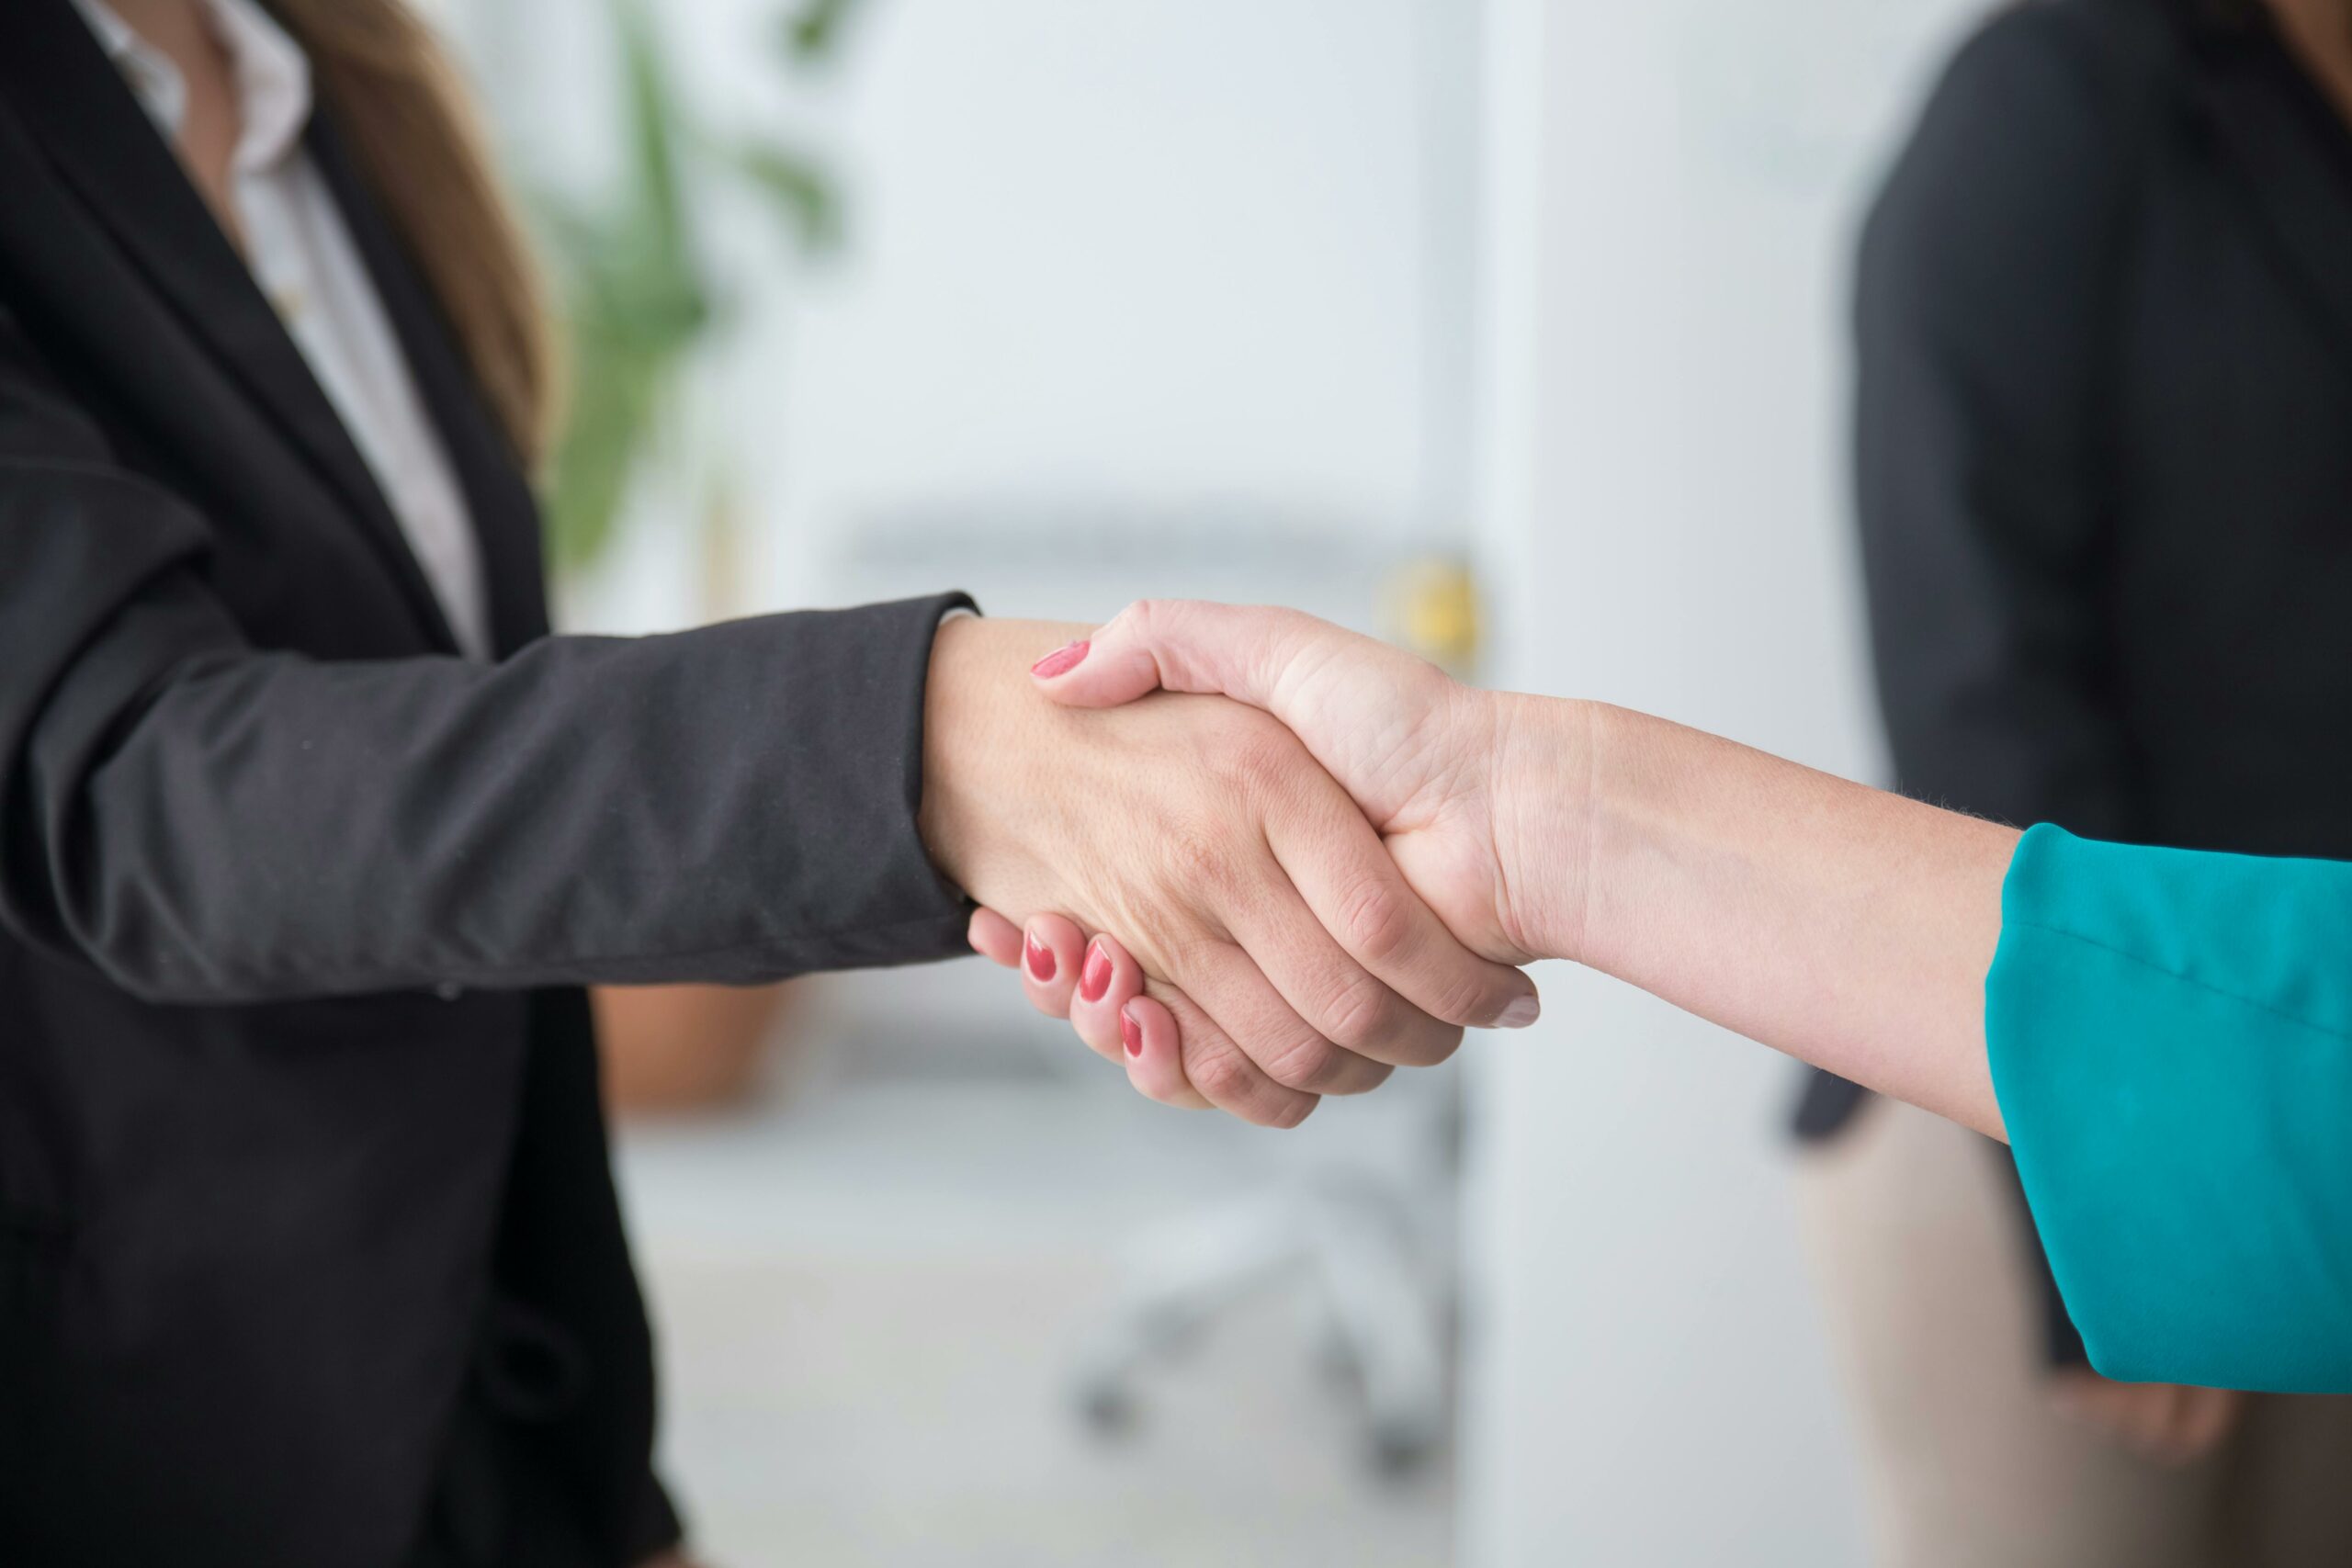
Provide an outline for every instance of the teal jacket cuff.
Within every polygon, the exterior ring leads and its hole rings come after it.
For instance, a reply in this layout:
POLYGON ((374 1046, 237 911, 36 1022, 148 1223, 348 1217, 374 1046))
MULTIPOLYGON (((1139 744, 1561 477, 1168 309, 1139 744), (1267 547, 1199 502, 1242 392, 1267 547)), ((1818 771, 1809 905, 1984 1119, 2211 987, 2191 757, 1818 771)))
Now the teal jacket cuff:
POLYGON ((2087 841, 2042 825, 2021 839, 2004 885, 2002 934, 1986 985, 1986 1035, 1993 1081, 2026 1192, 2060 1289, 2098 1370, 2111 1378, 2285 1392, 2352 1393, 2352 864, 2151 849, 2087 841))

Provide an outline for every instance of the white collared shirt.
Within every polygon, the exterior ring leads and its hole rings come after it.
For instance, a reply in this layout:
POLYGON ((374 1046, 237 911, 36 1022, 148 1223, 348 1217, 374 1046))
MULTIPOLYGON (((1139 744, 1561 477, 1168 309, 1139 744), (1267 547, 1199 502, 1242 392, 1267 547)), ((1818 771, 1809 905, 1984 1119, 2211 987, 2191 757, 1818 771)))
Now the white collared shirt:
MULTIPOLYGON (((203 15, 232 65, 242 128, 232 158, 229 193, 246 242, 248 265, 374 475, 465 653, 483 659, 492 647, 481 562, 465 499, 368 270, 326 185, 300 140, 313 108, 310 64, 300 45, 252 0, 199 0, 203 15)), ((174 63, 144 42, 103 0, 74 0, 102 46, 166 138, 176 140, 186 114, 187 85, 174 63)))

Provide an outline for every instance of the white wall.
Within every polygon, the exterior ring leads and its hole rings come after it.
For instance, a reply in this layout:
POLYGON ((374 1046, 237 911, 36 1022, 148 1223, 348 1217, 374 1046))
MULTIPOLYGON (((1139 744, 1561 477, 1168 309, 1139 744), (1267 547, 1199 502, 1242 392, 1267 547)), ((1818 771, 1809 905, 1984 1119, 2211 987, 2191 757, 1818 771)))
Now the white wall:
MULTIPOLYGON (((907 591, 942 571, 980 592, 993 612, 1100 615, 1143 591, 1298 597, 1336 560, 1382 561, 1433 530, 1460 537, 1460 483, 1431 405, 1458 403, 1437 351, 1446 291, 1466 291, 1435 243, 1432 119, 1467 108, 1431 101, 1427 46, 1450 25, 1444 0, 882 0, 854 43, 830 117, 853 195, 853 250, 841 265, 804 279, 802 299, 773 342, 789 366, 788 444, 775 450, 774 592, 793 601, 907 591)), ((1326 612, 1363 618, 1369 566, 1326 612)))
MULTIPOLYGON (((1296 598, 1349 555, 1379 563, 1430 541, 1458 546, 1464 529, 1462 469, 1471 7, 1443 0, 866 0, 828 68, 796 78, 776 68, 772 0, 675 0, 655 8, 677 70, 716 127, 772 126, 828 158, 846 192, 847 248, 817 265, 790 259, 763 212, 716 187, 700 190, 714 267, 739 296, 738 331, 696 377, 689 427, 693 461, 730 466, 756 536, 742 610, 925 591, 951 580, 980 591, 992 612, 1102 615, 1142 591, 1296 598)), ((519 162, 576 182, 612 157, 612 99, 600 2, 466 0, 475 56, 492 77, 519 162)), ((681 598, 692 557, 640 532, 582 608, 599 623, 628 627, 689 618, 709 607, 681 598)), ((1376 567, 1316 607, 1363 620, 1376 567)), ((657 487, 644 507, 657 534, 678 503, 657 487)))
POLYGON ((1035 0, 899 4, 877 8, 840 118, 858 231, 852 264, 813 279, 788 352, 799 393, 780 490, 817 529, 902 503, 1247 494, 1392 525, 1419 493, 1419 141, 1414 117, 1414 6, 1126 0, 1116 6, 1035 0))
MULTIPOLYGON (((1851 775, 1878 766, 1849 552, 1843 472, 1845 254, 1870 176, 1965 6, 1958 0, 1804 0, 1770 8, 1717 0, 1494 0, 1489 8, 1481 546, 1501 622, 1500 681, 1656 710, 1851 775)), ((1796 1243, 1780 1124, 1793 1084, 1787 1063, 1610 981, 1549 965, 1544 1025, 1487 1050, 1481 1080, 1464 1560, 1475 1568, 1572 1564, 1850 1564, 1863 1557, 1857 1477, 1796 1243)))

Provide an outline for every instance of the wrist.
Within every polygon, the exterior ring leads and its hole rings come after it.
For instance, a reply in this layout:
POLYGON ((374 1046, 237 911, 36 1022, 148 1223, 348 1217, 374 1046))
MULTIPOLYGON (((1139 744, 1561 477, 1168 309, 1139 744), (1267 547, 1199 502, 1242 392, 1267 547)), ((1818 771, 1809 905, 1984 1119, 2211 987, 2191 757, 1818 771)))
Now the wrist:
POLYGON ((944 619, 936 629, 931 651, 923 698, 922 788, 917 824, 920 837, 934 866, 945 880, 970 895, 970 810, 956 786, 969 772, 966 755, 974 718, 969 686, 971 648, 966 643, 970 616, 944 619))
POLYGON ((922 783, 917 829, 936 870, 957 888, 984 903, 1006 894, 999 884, 1011 825, 1019 820, 1025 807, 1019 759, 1046 747, 1059 714, 1029 684, 1028 661, 1069 638, 1069 629, 1045 623, 952 616, 938 626, 931 653, 924 695, 922 783))
POLYGON ((1495 693, 1492 795, 1498 912, 1512 942, 1532 957, 1585 961, 1599 801, 1600 757, 1608 709, 1594 702, 1495 693))

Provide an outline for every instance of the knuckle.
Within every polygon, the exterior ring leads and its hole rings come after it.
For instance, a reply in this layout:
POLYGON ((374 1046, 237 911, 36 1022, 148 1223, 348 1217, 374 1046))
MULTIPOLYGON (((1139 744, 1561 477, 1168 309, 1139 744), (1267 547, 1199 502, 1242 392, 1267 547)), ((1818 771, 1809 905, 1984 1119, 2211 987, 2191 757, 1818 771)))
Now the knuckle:
POLYGON ((1114 624, 1139 634, 1148 634, 1162 616, 1164 602, 1148 598, 1131 600, 1114 618, 1114 624))
POLYGON ((1451 1024, 1482 1028, 1491 1026, 1498 1013, 1518 994, 1510 972, 1465 953, 1457 953, 1431 980, 1439 1016, 1451 1024))
POLYGON ((1196 1090, 1211 1102, 1223 1106, 1241 1103, 1250 1097, 1258 1075, 1233 1050, 1219 1049, 1201 1052, 1185 1061, 1186 1075, 1196 1090))
POLYGON ((1161 851, 1166 873, 1175 891, 1187 897, 1209 896, 1222 897, 1236 893, 1242 880, 1232 836, 1192 826, 1172 830, 1163 839, 1161 851))
POLYGON ((1296 789, 1300 773, 1301 748, 1291 733, 1262 715, 1238 708, 1225 716, 1227 730, 1215 749, 1210 763, 1220 782, 1248 800, 1259 802, 1286 798, 1296 789))
POLYGON ((1269 1077, 1284 1087, 1312 1093, 1320 1093, 1340 1079, 1344 1073, 1347 1058, 1340 1049, 1321 1037, 1306 1036, 1279 1049, 1264 1066, 1269 1077))
POLYGON ((1363 962, 1376 966, 1394 963, 1408 953, 1418 924, 1408 897, 1392 882, 1368 874, 1346 891, 1340 911, 1342 944, 1363 962))
POLYGON ((1349 1050, 1360 1052, 1389 1045, 1405 1032, 1408 1012, 1398 998, 1381 982, 1360 972, 1346 983, 1326 1011, 1325 1025, 1330 1041, 1349 1050))
POLYGON ((1434 1019, 1452 1026, 1485 1026, 1501 1005, 1492 980, 1473 960, 1464 959, 1426 974, 1416 992, 1434 1019))

